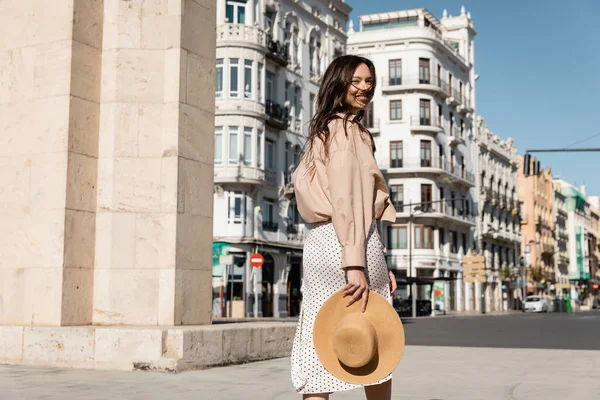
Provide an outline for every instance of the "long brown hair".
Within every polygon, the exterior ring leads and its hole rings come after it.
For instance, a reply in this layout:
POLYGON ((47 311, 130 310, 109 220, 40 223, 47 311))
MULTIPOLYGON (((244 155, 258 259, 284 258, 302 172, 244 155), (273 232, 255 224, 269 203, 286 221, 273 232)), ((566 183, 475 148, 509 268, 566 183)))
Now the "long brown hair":
MULTIPOLYGON (((377 80, 375 68, 373 64, 369 59, 355 55, 345 55, 335 59, 328 67, 322 79, 322 83, 317 96, 315 113, 310 123, 309 134, 307 140, 303 157, 307 157, 305 162, 310 172, 314 164, 312 150, 315 140, 321 140, 324 145, 325 156, 328 157, 328 147, 330 136, 328 125, 330 121, 336 118, 340 118, 337 113, 345 113, 343 120, 345 133, 348 134, 346 129, 350 113, 345 106, 345 96, 351 84, 354 73, 361 64, 365 64, 369 68, 373 81, 373 87, 365 94, 371 99, 374 93, 377 80)), ((364 110, 359 110, 352 123, 359 123, 364 116, 364 110)), ((369 134, 374 151, 375 149, 374 142, 370 133, 359 124, 360 128, 369 134)))

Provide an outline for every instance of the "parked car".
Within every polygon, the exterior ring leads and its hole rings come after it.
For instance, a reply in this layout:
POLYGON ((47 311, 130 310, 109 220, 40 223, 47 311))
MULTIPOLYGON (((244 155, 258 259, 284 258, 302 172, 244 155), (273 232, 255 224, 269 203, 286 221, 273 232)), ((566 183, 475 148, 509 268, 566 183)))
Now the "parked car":
POLYGON ((548 304, 546 300, 543 296, 527 296, 525 303, 525 312, 548 312, 548 304))

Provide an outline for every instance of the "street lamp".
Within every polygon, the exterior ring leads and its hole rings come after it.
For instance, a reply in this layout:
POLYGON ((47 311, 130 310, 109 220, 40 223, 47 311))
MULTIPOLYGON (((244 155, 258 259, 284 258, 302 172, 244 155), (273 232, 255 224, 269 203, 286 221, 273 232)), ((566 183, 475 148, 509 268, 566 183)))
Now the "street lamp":
MULTIPOLYGON (((410 208, 409 219, 409 267, 407 276, 412 278, 412 219, 416 212, 421 211, 422 209, 421 205, 418 205, 411 209, 410 208)), ((411 285, 410 294, 411 292, 412 304, 411 308, 412 312, 412 317, 416 318, 417 314, 416 307, 416 276, 414 276, 411 285)))

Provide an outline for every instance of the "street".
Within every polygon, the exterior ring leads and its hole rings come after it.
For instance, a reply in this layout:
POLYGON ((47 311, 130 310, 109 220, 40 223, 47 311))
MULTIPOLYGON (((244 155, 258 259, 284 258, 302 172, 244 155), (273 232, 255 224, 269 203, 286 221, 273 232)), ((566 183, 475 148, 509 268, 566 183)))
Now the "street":
MULTIPOLYGON (((402 361, 394 373, 393 399, 430 400, 535 400, 600 399, 600 312, 567 314, 514 314, 498 316, 438 317, 404 321, 407 345, 402 361)), ((228 399, 259 400, 284 400, 301 399, 293 391, 289 376, 289 358, 177 374, 51 369, 11 366, 0 366, 1 400, 42 399, 162 399, 167 398, 212 400, 228 399)), ((364 398, 361 389, 337 394, 331 398, 357 400, 364 398)))

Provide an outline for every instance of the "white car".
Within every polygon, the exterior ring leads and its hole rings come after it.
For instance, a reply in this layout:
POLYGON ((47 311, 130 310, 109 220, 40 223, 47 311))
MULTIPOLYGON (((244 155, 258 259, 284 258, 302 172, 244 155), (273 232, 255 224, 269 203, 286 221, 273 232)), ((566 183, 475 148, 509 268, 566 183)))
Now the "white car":
POLYGON ((525 303, 525 312, 548 312, 548 307, 547 302, 543 296, 527 296, 525 303))

